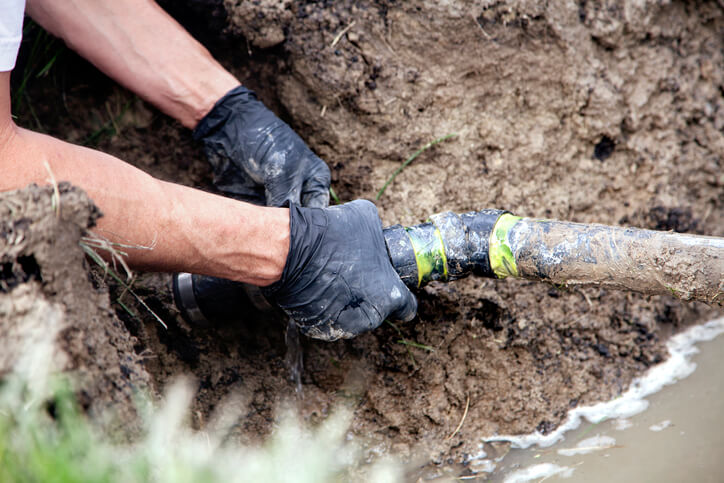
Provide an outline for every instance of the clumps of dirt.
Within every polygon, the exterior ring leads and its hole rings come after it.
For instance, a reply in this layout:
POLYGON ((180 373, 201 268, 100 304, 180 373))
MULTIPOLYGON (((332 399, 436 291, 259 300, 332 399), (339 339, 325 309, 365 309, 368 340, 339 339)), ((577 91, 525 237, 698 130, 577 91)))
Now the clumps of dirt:
POLYGON ((275 46, 285 41, 285 33, 294 16, 291 10, 292 0, 284 0, 272 2, 251 2, 240 0, 225 0, 224 4, 229 15, 230 27, 233 33, 241 34, 256 47, 263 49, 275 46))
POLYGON ((337 2, 327 8, 311 3, 297 7, 305 15, 291 24, 285 48, 288 53, 279 82, 280 100, 323 157, 332 163, 341 185, 335 187, 342 198, 371 197, 402 159, 429 140, 454 131, 460 135, 417 160, 415 167, 402 173, 380 202, 386 222, 414 223, 432 213, 450 208, 460 211, 499 206, 526 215, 615 223, 641 206, 688 206, 690 200, 700 202, 698 217, 710 213, 710 223, 721 234, 721 136, 724 120, 721 91, 723 58, 721 52, 722 10, 715 2, 627 2, 566 4, 531 2, 486 2, 476 5, 416 1, 397 5, 337 2), (335 35, 355 22, 334 48, 330 47, 335 35))
MULTIPOLYGON (((53 373, 62 372, 71 374, 80 405, 91 415, 104 415, 100 421, 131 432, 137 422, 133 399, 139 390, 149 392, 149 377, 134 349, 135 340, 115 316, 110 306, 107 290, 93 285, 79 242, 100 215, 95 206, 82 191, 61 182, 56 193, 52 187, 31 186, 22 190, 0 193, 0 339, 3 349, 0 353, 0 377, 25 364, 49 364, 53 373), (28 358, 47 348, 40 359, 28 358), (111 413, 115 420, 106 420, 111 413)), ((42 372, 44 368, 26 367, 22 369, 42 372)))
MULTIPOLYGON (((175 3, 174 11, 186 11, 192 30, 218 42, 208 44, 218 58, 294 127, 332 167, 334 189, 342 199, 371 198, 407 156, 429 141, 452 132, 459 135, 425 152, 397 177, 377 205, 385 223, 415 224, 436 212, 503 208, 521 215, 724 235, 724 8, 714 1, 531 2, 526 0, 465 2, 405 1, 320 2, 189 0, 175 3), (227 19, 224 29, 208 28, 193 14, 202 5, 211 7, 215 19, 227 19)), ((482 438, 497 433, 547 432, 560 423, 569 408, 616 397, 637 375, 666 356, 663 343, 670 334, 717 314, 707 305, 592 288, 567 290, 531 282, 470 279, 447 285, 432 285, 420 293, 420 316, 410 324, 387 325, 354 340, 329 343, 305 340, 304 398, 299 409, 313 422, 339 403, 355 407, 354 434, 368 440, 370 452, 389 451, 445 466, 464 462, 478 451, 482 438), (467 406, 468 411, 461 429, 451 438, 467 406)), ((153 353, 146 365, 158 388, 178 373, 192 373, 201 384, 193 413, 198 426, 229 392, 241 389, 250 402, 239 418, 238 437, 251 439, 270 430, 277 403, 293 394, 284 365, 283 325, 249 312, 237 326, 200 330, 186 325, 172 306, 167 275, 149 275, 138 281, 137 291, 169 325, 168 332, 140 307, 138 319, 122 314, 125 324, 137 338, 136 353, 153 353)), ((190 133, 75 61, 60 89, 48 80, 27 88, 30 98, 63 99, 68 108, 52 104, 20 118, 29 128, 39 122, 53 135, 79 142, 96 129, 95 118, 107 119, 107 105, 130 105, 109 134, 96 138, 99 147, 161 178, 209 188, 209 171, 190 133)))
MULTIPOLYGON (((132 300, 127 300, 127 304, 138 317, 132 317, 128 312, 119 310, 117 314, 138 342, 136 351, 151 351, 151 356, 145 362, 145 366, 159 390, 179 375, 191 375, 195 380, 198 392, 191 408, 192 422, 195 427, 203 428, 212 410, 232 395, 239 396, 243 404, 235 405, 239 411, 233 434, 241 441, 259 443, 271 431, 276 409, 294 393, 294 386, 288 381, 284 358, 285 352, 283 322, 271 316, 258 318, 251 308, 247 313, 240 314, 238 323, 227 325, 222 324, 206 329, 191 326, 182 319, 174 305, 170 288, 170 275, 147 274, 141 275, 134 285, 134 290, 167 325, 168 330, 158 323, 149 323, 153 316, 143 307, 132 300)), ((313 397, 314 389, 305 392, 305 403, 315 406, 313 397)), ((112 293, 121 294, 123 287, 112 286, 112 293)), ((316 406, 313 411, 322 410, 316 406)))
MULTIPOLYGON (((459 136, 425 153, 399 176, 378 203, 385 223, 418 223, 434 212, 502 208, 523 215, 612 224, 630 220, 643 227, 724 235, 724 193, 721 174, 724 155, 724 12, 717 2, 632 1, 560 3, 519 1, 466 3, 418 1, 406 2, 298 2, 290 7, 296 18, 288 25, 283 57, 267 60, 279 66, 276 90, 284 110, 314 149, 332 165, 335 191, 344 199, 371 198, 404 158, 430 140, 454 132, 459 136)), ((568 408, 616 396, 640 372, 665 357, 662 344, 671 331, 715 314, 707 306, 596 289, 563 291, 536 283, 469 280, 424 291, 419 319, 397 331, 387 326, 348 344, 349 355, 368 377, 356 424, 359 433, 377 435, 380 445, 405 453, 413 447, 430 449, 441 464, 450 456, 459 461, 474 453, 481 435, 551 430, 563 419, 568 408), (462 429, 448 441, 469 399, 470 407, 462 429), (434 348, 433 352, 398 343, 401 337, 434 348)), ((308 383, 321 384, 328 369, 328 347, 311 341, 307 349, 308 383)), ((246 2, 250 10, 277 2, 246 2)))
POLYGON ((623 217, 619 222, 624 225, 641 226, 656 230, 669 231, 674 231, 680 233, 693 233, 704 234, 699 227, 700 220, 695 217, 690 207, 675 207, 655 206, 644 212, 638 212, 629 217, 628 215, 623 217))

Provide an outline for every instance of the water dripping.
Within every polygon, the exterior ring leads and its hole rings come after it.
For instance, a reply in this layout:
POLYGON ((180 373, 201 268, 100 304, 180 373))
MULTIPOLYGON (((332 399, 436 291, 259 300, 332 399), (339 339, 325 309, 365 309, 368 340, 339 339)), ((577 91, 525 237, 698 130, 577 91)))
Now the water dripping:
POLYGON ((287 351, 285 357, 285 364, 289 374, 289 378, 295 387, 295 391, 298 396, 303 397, 301 377, 303 369, 303 353, 300 340, 299 329, 294 321, 289 317, 285 334, 285 340, 287 347, 287 351))

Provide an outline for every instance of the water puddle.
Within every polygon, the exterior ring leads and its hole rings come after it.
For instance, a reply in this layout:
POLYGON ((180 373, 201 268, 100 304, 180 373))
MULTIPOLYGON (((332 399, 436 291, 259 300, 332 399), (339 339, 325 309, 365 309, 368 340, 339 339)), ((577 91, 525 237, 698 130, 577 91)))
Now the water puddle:
POLYGON ((724 378, 720 372, 724 355, 724 337, 716 337, 724 331, 724 317, 692 328, 671 338, 667 345, 672 356, 663 363, 654 367, 633 383, 628 391, 615 400, 572 410, 565 423, 553 433, 491 438, 484 442, 478 459, 470 462, 471 469, 495 482, 556 481, 584 481, 588 482, 637 481, 675 482, 682 481, 724 481, 724 378), (486 449, 499 445, 501 441, 509 441, 514 448, 500 459, 486 456, 486 449))

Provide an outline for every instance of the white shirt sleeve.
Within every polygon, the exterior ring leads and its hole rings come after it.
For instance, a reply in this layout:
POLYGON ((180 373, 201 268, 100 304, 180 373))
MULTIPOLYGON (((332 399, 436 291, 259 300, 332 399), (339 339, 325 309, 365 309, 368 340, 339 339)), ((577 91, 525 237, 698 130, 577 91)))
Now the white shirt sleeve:
POLYGON ((0 0, 0 72, 10 71, 14 68, 22 36, 22 29, 25 4, 25 0, 0 0))

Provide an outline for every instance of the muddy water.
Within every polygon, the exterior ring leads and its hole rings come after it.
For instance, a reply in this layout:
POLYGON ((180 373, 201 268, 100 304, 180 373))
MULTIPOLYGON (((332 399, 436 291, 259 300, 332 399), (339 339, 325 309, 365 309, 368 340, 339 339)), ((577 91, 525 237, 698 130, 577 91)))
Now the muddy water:
MULTIPOLYGON (((565 434, 559 442, 544 448, 514 449, 500 461, 491 477, 491 481, 584 481, 588 482, 637 481, 677 482, 681 481, 724 482, 724 380, 721 376, 722 361, 724 357, 724 335, 692 345, 696 338, 705 340, 724 330, 724 318, 708 323, 711 330, 706 334, 689 332, 689 341, 680 339, 679 353, 671 358, 683 356, 677 367, 673 364, 669 369, 671 380, 683 379, 639 401, 648 401, 648 409, 628 417, 608 418, 601 422, 586 422, 576 429, 565 434)), ((613 411, 625 416, 639 410, 643 407, 632 399, 613 411)), ((657 377, 666 377, 663 370, 657 377)))

